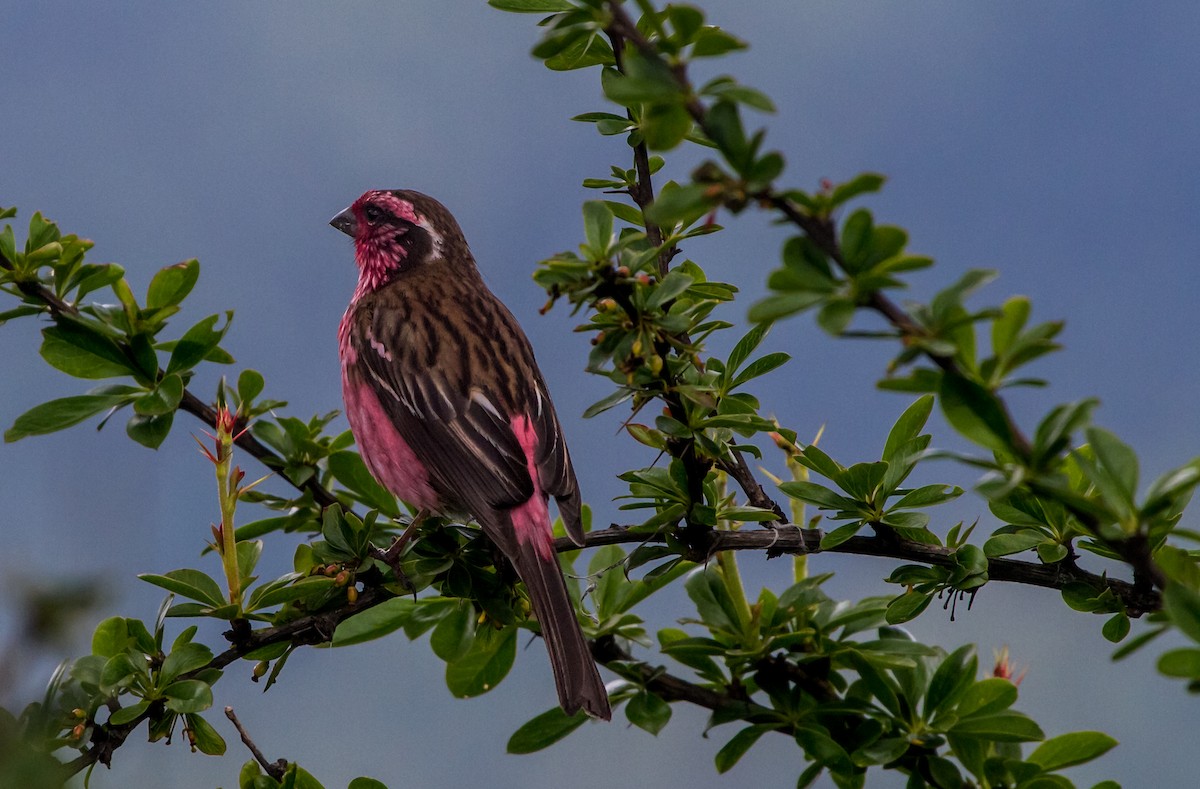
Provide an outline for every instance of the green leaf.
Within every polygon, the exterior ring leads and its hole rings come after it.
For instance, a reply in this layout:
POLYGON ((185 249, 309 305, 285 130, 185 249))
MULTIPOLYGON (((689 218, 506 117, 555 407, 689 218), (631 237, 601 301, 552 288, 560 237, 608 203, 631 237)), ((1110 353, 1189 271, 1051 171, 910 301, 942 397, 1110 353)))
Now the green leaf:
POLYGON ((133 678, 139 674, 145 675, 145 659, 140 657, 138 661, 142 666, 135 665, 133 658, 128 653, 120 653, 108 659, 105 663, 100 674, 100 689, 110 696, 133 683, 133 678))
POLYGON ((212 315, 197 323, 184 334, 173 348, 166 372, 170 373, 191 369, 200 362, 212 351, 216 348, 228 329, 233 315, 232 311, 226 311, 225 316, 225 325, 219 329, 216 327, 221 315, 212 315))
POLYGON ((629 399, 634 395, 634 391, 627 389, 619 389, 609 395, 593 404, 586 409, 583 414, 583 418, 591 418, 629 399))
POLYGON ((1029 298, 1025 296, 1012 296, 1004 302, 1001 308, 1001 314, 994 319, 992 327, 992 345, 993 353, 997 356, 1001 356, 1013 345, 1027 321, 1031 310, 1031 304, 1029 298))
POLYGON ((1167 676, 1188 679, 1195 679, 1200 678, 1200 649, 1192 648, 1180 648, 1167 651, 1161 655, 1157 664, 1158 671, 1167 676))
POLYGON ((974 715, 960 720, 949 732, 955 735, 989 740, 999 742, 1025 742, 1042 740, 1045 736, 1039 726, 1026 715, 1013 711, 1004 711, 986 715, 974 715))
POLYGON ((202 668, 211 662, 213 658, 213 654, 207 646, 197 643, 186 643, 171 651, 163 661, 160 671, 160 682, 169 682, 183 674, 202 668))
POLYGON ((938 667, 930 681, 925 697, 925 705, 924 710, 926 718, 930 718, 944 707, 955 703, 960 695, 974 683, 978 664, 974 645, 968 644, 956 650, 945 658, 938 667))
MULTIPOLYGON (((731 381, 729 388, 734 389, 756 378, 766 374, 786 364, 792 358, 789 354, 782 352, 773 352, 753 361, 731 381)), ((763 324, 768 326, 771 324, 763 324)))
POLYGON ((684 293, 694 282, 694 278, 677 270, 671 272, 659 283, 653 289, 646 300, 646 309, 656 309, 684 293))
POLYGON ((115 616, 104 620, 96 627, 92 640, 92 654, 107 658, 112 657, 124 651, 132 640, 129 634, 125 618, 115 616))
POLYGON ((221 606, 227 603, 224 593, 215 580, 199 570, 185 568, 171 571, 163 575, 141 574, 137 576, 142 580, 188 598, 214 606, 221 606))
POLYGON ((174 412, 161 415, 153 416, 138 414, 133 415, 126 425, 126 431, 128 436, 142 445, 152 449, 157 449, 165 439, 168 434, 173 423, 174 412))
POLYGON ((719 572, 715 567, 699 567, 690 573, 685 584, 685 589, 695 605, 700 616, 706 626, 729 633, 739 633, 741 629, 740 618, 719 572))
POLYGON ((941 484, 932 484, 911 490, 890 506, 892 510, 910 508, 926 507, 942 503, 956 498, 962 494, 962 489, 956 486, 941 484))
POLYGON ((639 125, 647 149, 661 151, 673 149, 685 139, 692 128, 692 118, 688 111, 681 103, 661 103, 649 106, 642 114, 639 125))
POLYGON ((917 617, 926 609, 932 600, 932 594, 924 593, 913 590, 909 591, 893 599, 888 605, 885 616, 886 621, 890 624, 901 624, 917 617))
POLYGON ((934 400, 933 395, 925 395, 914 401, 901 415, 892 427, 886 440, 882 457, 884 461, 891 462, 899 457, 901 451, 920 435, 931 413, 934 400))
POLYGON ((488 0, 489 5, 499 10, 520 13, 535 13, 544 14, 571 11, 575 7, 567 0, 488 0))
MULTIPOLYGON (((648 70, 644 76, 624 76, 612 68, 603 69, 601 78, 602 88, 606 97, 615 103, 628 107, 635 107, 643 103, 654 103, 678 101, 680 97, 680 88, 674 80, 666 66, 662 65, 658 72, 648 70)), ((627 58, 627 65, 634 58, 627 58)))
POLYGON ((238 378, 237 385, 237 391, 239 399, 243 403, 251 401, 257 397, 263 390, 265 386, 265 380, 261 373, 252 369, 246 369, 241 372, 238 378))
POLYGON ((838 185, 834 188, 829 198, 830 207, 837 207, 860 195, 878 192, 882 187, 886 180, 885 176, 874 173, 862 173, 848 181, 838 185))
POLYGON ((1200 594, 1178 583, 1173 582, 1168 584, 1163 597, 1164 609, 1174 624, 1189 638, 1196 642, 1200 642, 1200 594))
POLYGON ((613 222, 613 215, 607 204, 602 201, 588 201, 583 204, 585 235, 588 244, 600 258, 605 257, 612 244, 613 222))
POLYGON ((690 221, 705 213, 714 204, 708 194, 708 187, 696 183, 672 188, 665 187, 653 204, 646 209, 646 218, 650 221, 667 226, 673 226, 678 223, 690 221))
POLYGON ((385 514, 394 518, 402 513, 394 496, 376 480, 367 468, 358 452, 347 451, 333 452, 327 460, 330 471, 336 479, 369 506, 378 509, 385 514))
POLYGON ((668 703, 652 693, 642 690, 630 698, 625 707, 626 716, 631 723, 654 735, 658 733, 670 720, 672 711, 668 703))
POLYGON ((349 782, 347 789, 389 789, 386 785, 378 780, 366 777, 357 777, 349 782))
POLYGON ((143 700, 135 704, 121 708, 113 712, 109 717, 109 724, 117 726, 123 725, 131 722, 143 714, 150 706, 154 702, 151 700, 143 700))
POLYGON ((832 336, 836 337, 841 335, 849 326, 855 314, 856 306, 852 300, 837 298, 827 301, 822 306, 818 313, 817 320, 819 326, 832 336))
POLYGON ((478 632, 469 650, 460 660, 448 664, 445 675, 447 686, 453 695, 460 698, 467 698, 480 695, 492 689, 502 681, 511 668, 515 660, 518 627, 510 626, 502 629, 484 628, 478 632))
POLYGON ((1126 500, 1131 503, 1136 492, 1138 477, 1138 459, 1133 450, 1110 432, 1098 427, 1088 427, 1085 432, 1088 442, 1097 458, 1126 495, 1126 500))
POLYGON ((507 752, 511 754, 529 754, 543 749, 563 739, 582 725, 587 719, 586 713, 580 711, 570 717, 557 706, 526 722, 511 736, 507 744, 507 752))
POLYGON ((179 407, 184 391, 184 385, 181 377, 177 374, 172 374, 167 376, 150 392, 134 401, 134 409, 137 414, 148 416, 160 416, 172 413, 179 407))
POLYGON ((200 712, 212 706, 213 699, 211 687, 205 682, 194 679, 176 681, 163 689, 167 708, 177 713, 191 713, 200 712))
POLYGON ((754 304, 749 311, 748 318, 751 322, 770 322, 808 309, 822 302, 827 298, 827 294, 819 291, 800 290, 770 296, 754 304))
POLYGON ((191 291, 198 280, 199 272, 199 262, 194 259, 165 267, 154 276, 149 286, 146 301, 146 308, 153 309, 178 305, 191 291))
POLYGON ((409 597, 397 597, 388 600, 342 621, 335 630, 331 646, 347 646, 372 640, 385 636, 406 625, 411 618, 417 604, 409 597))
POLYGON ((951 426, 968 439, 988 449, 1008 454, 1013 453, 1011 432, 1003 406, 993 393, 977 383, 958 375, 944 374, 941 381, 940 400, 943 411, 951 426))
POLYGON ((832 530, 824 535, 821 540, 820 545, 821 549, 826 551, 831 550, 854 537, 866 524, 861 520, 857 520, 832 530))
POLYGON ((1038 765, 1048 772, 1055 771, 1090 761, 1103 755, 1118 744, 1116 740, 1104 733, 1092 731, 1083 731, 1064 734, 1050 739, 1042 743, 1027 757, 1027 761, 1038 765))
MULTIPOLYGON (((335 579, 315 575, 313 576, 300 578, 293 583, 286 583, 274 586, 278 582, 272 582, 254 590, 247 605, 249 610, 259 610, 304 599, 316 599, 329 592, 335 584, 335 579)), ((295 574, 279 579, 286 581, 295 574)))
POLYGON ((800 480, 784 482, 779 485, 780 490, 789 496, 825 509, 838 510, 851 510, 856 506, 856 502, 816 483, 800 480))
POLYGON ((42 332, 44 339, 39 353, 47 363, 59 370, 75 377, 87 379, 100 379, 134 374, 130 364, 115 342, 100 334, 70 323, 44 328, 42 332))
POLYGON ((697 58, 719 56, 729 52, 746 48, 747 44, 734 36, 716 27, 707 27, 700 30, 694 38, 691 56, 697 58))
POLYGON ((1040 532, 1029 530, 1025 530, 1014 533, 994 535, 985 542, 983 548, 985 555, 991 558, 1009 555, 1026 551, 1046 541, 1047 537, 1040 532))
POLYGON ((14 442, 28 436, 43 435, 67 428, 109 409, 127 402, 130 397, 123 395, 79 395, 53 400, 34 407, 17 418, 4 435, 5 442, 14 442))
POLYGON ((726 375, 733 375, 761 343, 771 328, 771 323, 763 323, 752 328, 741 338, 730 353, 726 363, 726 375))
POLYGON ((197 750, 207 755, 219 756, 224 754, 227 746, 223 738, 204 718, 197 714, 185 714, 185 725, 192 733, 192 739, 197 750))
POLYGON ((434 654, 447 663, 451 663, 464 657, 471 646, 475 635, 477 615, 474 608, 468 601, 459 599, 455 605, 436 625, 431 635, 430 644, 434 654))
POLYGON ((717 773, 724 773, 731 769, 765 732, 773 731, 773 727, 761 723, 743 728, 732 737, 717 753, 714 760, 717 773))

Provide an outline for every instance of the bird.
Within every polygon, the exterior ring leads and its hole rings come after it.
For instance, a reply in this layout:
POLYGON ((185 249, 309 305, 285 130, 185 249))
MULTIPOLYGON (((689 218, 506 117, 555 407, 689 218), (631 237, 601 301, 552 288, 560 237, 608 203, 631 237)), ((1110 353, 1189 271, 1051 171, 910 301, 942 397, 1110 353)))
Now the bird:
POLYGON ((547 498, 554 496, 568 536, 577 545, 584 545, 579 485, 556 413, 530 344, 513 315, 487 287, 457 220, 438 200, 413 190, 369 190, 329 222, 352 239, 359 278, 338 333, 345 413, 366 467, 384 487, 417 510, 414 522, 429 514, 473 518, 514 567, 525 586, 547 648, 561 709, 570 716, 582 709, 589 716, 609 721, 611 711, 607 693, 580 627, 554 547, 547 498))

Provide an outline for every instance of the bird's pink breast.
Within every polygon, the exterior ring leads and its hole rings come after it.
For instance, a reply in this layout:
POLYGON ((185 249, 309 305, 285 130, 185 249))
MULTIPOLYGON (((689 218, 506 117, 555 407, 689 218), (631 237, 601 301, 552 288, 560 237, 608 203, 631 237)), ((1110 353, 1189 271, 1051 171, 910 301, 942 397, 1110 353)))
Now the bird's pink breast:
POLYGON ((362 457, 372 475, 385 487, 402 500, 416 507, 440 511, 440 500, 430 484, 428 472, 396 429, 372 388, 350 373, 343 364, 343 393, 347 417, 362 457))

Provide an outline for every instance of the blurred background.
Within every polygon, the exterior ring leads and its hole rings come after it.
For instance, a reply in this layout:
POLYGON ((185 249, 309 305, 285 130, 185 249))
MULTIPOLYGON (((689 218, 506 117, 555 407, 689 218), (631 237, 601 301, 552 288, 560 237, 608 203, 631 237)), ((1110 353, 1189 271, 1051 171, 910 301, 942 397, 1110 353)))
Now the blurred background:
MULTIPOLYGON (((266 396, 290 400, 289 414, 305 417, 341 407, 335 329, 356 280, 351 247, 326 221, 367 188, 416 188, 438 197, 458 216, 490 285, 524 323, 546 374, 598 523, 628 522, 611 501, 624 490, 615 474, 653 458, 617 434, 622 413, 578 417, 609 388, 582 371, 588 344, 563 306, 539 317, 544 295, 529 279, 537 261, 582 240, 580 181, 629 164, 628 147, 568 118, 605 107, 595 72, 554 74, 529 57, 537 17, 506 15, 475 2, 126 4, 17 1, 0 16, 4 118, 0 126, 0 205, 18 205, 17 237, 35 209, 96 242, 91 260, 120 262, 140 293, 160 266, 198 256, 203 274, 174 330, 229 307, 237 313, 224 347, 267 377, 266 396)), ((1195 347, 1200 149, 1200 6, 1182 1, 1142 5, 748 1, 710 4, 709 19, 751 42, 750 50, 696 69, 697 82, 725 71, 771 95, 779 107, 766 142, 788 157, 784 184, 808 188, 870 169, 890 176, 884 193, 868 200, 877 220, 908 228, 914 253, 933 255, 939 266, 914 278, 913 298, 926 298, 973 266, 1002 272, 975 305, 1027 293, 1037 320, 1066 319, 1065 351, 1036 366, 1052 386, 1013 394, 1013 410, 1028 432, 1052 404, 1098 395, 1097 421, 1137 447, 1145 482, 1196 454, 1200 373, 1195 347)), ((704 730, 706 715, 681 705, 658 739, 623 722, 587 726, 546 752, 506 756, 505 740, 519 724, 554 704, 554 689, 540 644, 522 651, 510 678, 485 698, 452 700, 428 646, 395 637, 344 650, 306 649, 294 655, 271 693, 248 683, 250 664, 230 668, 209 718, 230 744, 222 760, 132 738, 91 787, 232 787, 246 754, 219 708, 231 703, 268 758, 296 759, 332 788, 365 773, 395 786, 613 786, 620 784, 793 786, 802 755, 786 738, 766 738, 724 779, 714 775, 711 758, 735 729, 704 730)), ((156 453, 128 441, 118 423, 0 445, 1 701, 12 709, 38 696, 58 660, 87 652, 94 624, 112 613, 152 620, 162 593, 134 576, 192 565, 219 574, 215 557, 197 558, 218 513, 210 467, 191 442, 201 426, 184 415, 156 453), (82 585, 96 606, 73 615, 52 599, 65 586, 82 585), (49 645, 37 646, 47 616, 66 620, 49 645)), ((1004 644, 1026 674, 1019 704, 1051 735, 1079 729, 1106 730, 1122 747, 1071 775, 1083 785, 1113 777, 1127 785, 1190 786, 1196 701, 1152 669, 1163 643, 1114 665, 1097 618, 1067 610, 1053 591, 993 584, 955 618, 933 605, 909 630, 948 649, 977 642, 983 664, 1004 644)), ((788 350, 795 359, 757 389, 766 410, 807 438, 824 425, 823 448, 844 463, 877 458, 887 429, 910 399, 874 390, 892 346, 827 338, 805 316, 776 326, 764 350, 788 350)), ((740 323, 763 287, 788 231, 751 212, 684 249, 715 278, 735 283, 744 296, 721 316, 740 323)), ((0 327, 0 424, 41 402, 87 389, 41 362, 37 323, 27 319, 0 327)), ((882 583, 893 562, 825 554, 810 560, 813 571, 837 573, 826 590, 847 600, 897 591, 882 583)), ((979 518, 981 536, 998 524, 970 493, 934 515, 936 531, 979 518)), ((791 565, 743 556, 748 584, 786 588, 791 565)), ((645 607, 654 629, 691 610, 678 589, 645 607)), ((262 575, 290 569, 292 544, 269 542, 262 575)), ((931 462, 920 480, 972 484, 972 473, 931 462)), ((685 178, 697 156, 674 156, 660 178, 685 178)), ((220 371, 207 370, 193 388, 209 397, 220 371)), ((934 446, 957 445, 935 414, 934 446)), ((902 786, 900 777, 876 775, 870 786, 902 786)), ((768 453, 763 465, 780 474, 783 459, 768 453)))

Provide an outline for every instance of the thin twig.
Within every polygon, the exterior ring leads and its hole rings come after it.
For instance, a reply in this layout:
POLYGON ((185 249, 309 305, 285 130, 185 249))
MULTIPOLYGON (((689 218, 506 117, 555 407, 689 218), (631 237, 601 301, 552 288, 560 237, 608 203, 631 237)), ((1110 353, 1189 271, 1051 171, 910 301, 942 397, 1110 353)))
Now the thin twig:
POLYGON ((255 759, 268 775, 278 781, 282 780, 288 767, 288 762, 282 758, 274 762, 269 762, 242 725, 231 706, 226 706, 223 713, 233 724, 237 730, 242 741, 250 751, 255 759))

